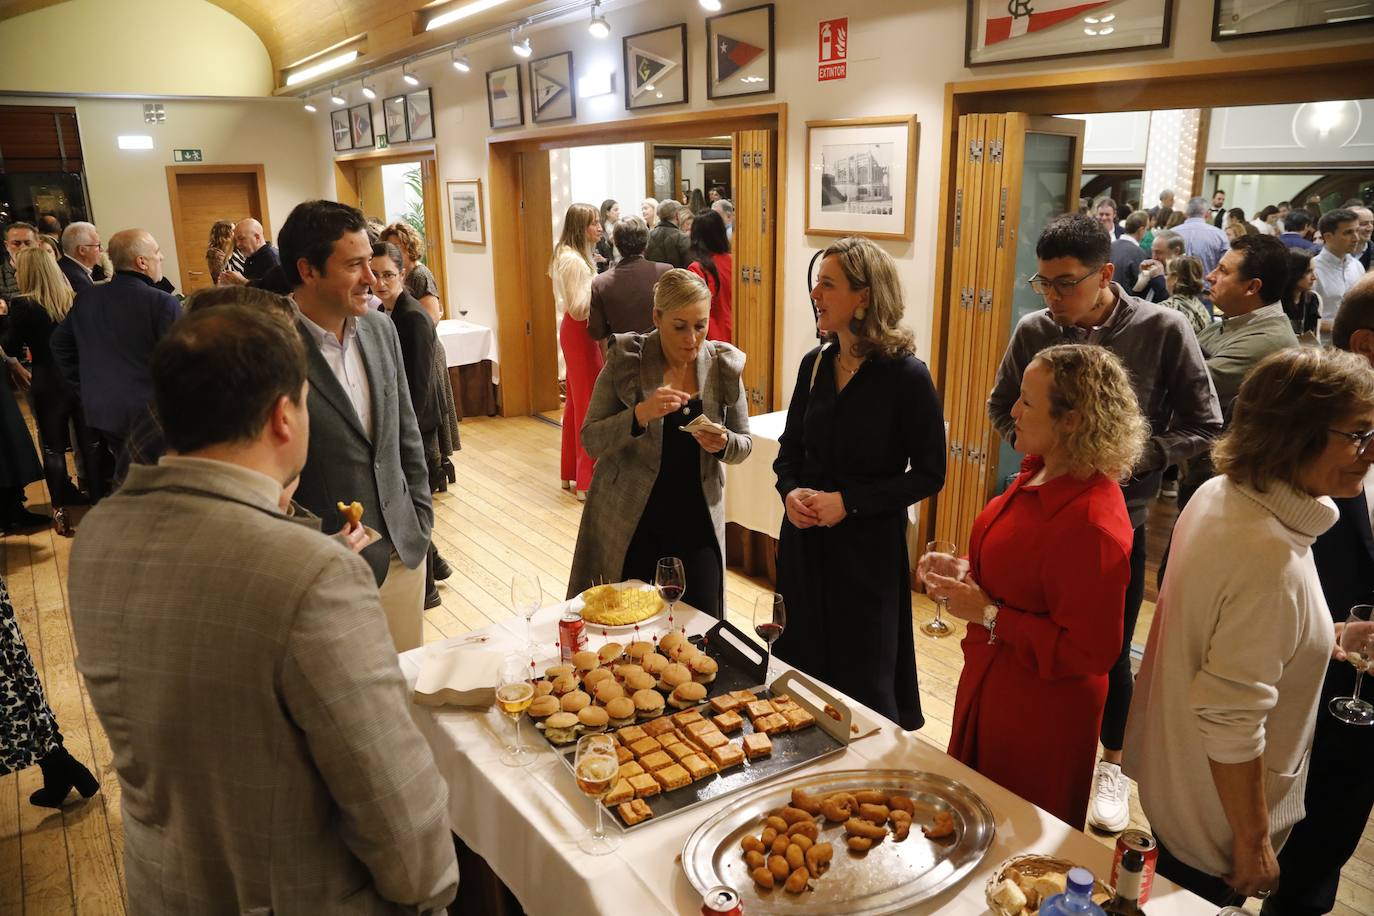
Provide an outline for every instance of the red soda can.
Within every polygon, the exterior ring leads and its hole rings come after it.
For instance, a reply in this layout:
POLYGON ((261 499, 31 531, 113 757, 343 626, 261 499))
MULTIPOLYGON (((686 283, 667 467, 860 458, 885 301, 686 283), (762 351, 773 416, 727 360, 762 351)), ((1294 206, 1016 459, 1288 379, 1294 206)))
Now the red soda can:
POLYGON ((740 895, 730 887, 722 885, 712 888, 704 894, 701 912, 703 916, 743 916, 743 909, 740 895))
POLYGON ((572 656, 586 647, 586 637, 584 623, 580 614, 576 611, 569 610, 561 617, 558 628, 561 661, 566 664, 571 662, 572 656))
POLYGON ((1117 839, 1111 873, 1111 883, 1114 888, 1117 884, 1121 859, 1125 852, 1132 849, 1140 853, 1143 859, 1138 903, 1142 906, 1148 901, 1158 858, 1157 844, 1152 835, 1143 830, 1132 828, 1123 832, 1117 839))

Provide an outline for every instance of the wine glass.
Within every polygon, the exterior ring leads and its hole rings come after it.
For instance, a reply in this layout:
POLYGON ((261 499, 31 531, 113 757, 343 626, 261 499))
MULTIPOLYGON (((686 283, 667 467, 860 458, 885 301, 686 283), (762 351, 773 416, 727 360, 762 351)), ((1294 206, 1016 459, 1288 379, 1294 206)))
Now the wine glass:
POLYGON ((499 670, 496 701, 500 711, 512 720, 515 734, 514 744, 506 746, 500 759, 503 764, 514 767, 525 766, 533 761, 535 755, 524 747, 520 727, 520 718, 534 700, 534 689, 526 659, 513 655, 505 658, 499 670))
POLYGON ((614 744, 608 735, 585 735, 578 741, 574 765, 575 779, 578 787, 584 794, 593 799, 596 812, 596 826, 585 831, 578 843, 580 849, 590 855, 604 855, 614 851, 619 845, 619 839, 604 832, 601 799, 610 789, 618 772, 619 764, 614 744))
POLYGON ((515 573, 511 580, 511 598, 513 607, 525 621, 526 652, 532 654, 538 649, 531 635, 531 619, 542 603, 542 593, 539 578, 536 574, 515 573))
POLYGON ((685 592, 685 573, 682 561, 676 557, 662 557, 657 563, 654 583, 660 598, 668 604, 668 630, 673 630, 673 614, 675 605, 685 592))
MULTIPOLYGON (((956 545, 947 541, 935 540, 928 543, 923 558, 927 564, 927 571, 953 578, 959 578, 957 567, 958 561, 956 545)), ((921 626, 921 632, 932 638, 943 638, 953 634, 953 628, 943 620, 943 611, 947 608, 948 600, 936 598, 936 614, 934 618, 921 626)), ((928 590, 930 586, 928 581, 925 584, 928 590)))
POLYGON ((783 633, 786 623, 786 611, 783 596, 776 593, 768 593, 757 596, 753 618, 755 633, 768 644, 765 668, 765 681, 769 681, 769 674, 773 644, 783 633))
POLYGON ((1363 675, 1374 660, 1374 605, 1357 605, 1351 609, 1340 635, 1339 644, 1346 654, 1346 660, 1355 667, 1356 675, 1351 697, 1336 697, 1331 700, 1328 708, 1334 716, 1344 722, 1354 725, 1374 725, 1374 706, 1359 697, 1363 675))

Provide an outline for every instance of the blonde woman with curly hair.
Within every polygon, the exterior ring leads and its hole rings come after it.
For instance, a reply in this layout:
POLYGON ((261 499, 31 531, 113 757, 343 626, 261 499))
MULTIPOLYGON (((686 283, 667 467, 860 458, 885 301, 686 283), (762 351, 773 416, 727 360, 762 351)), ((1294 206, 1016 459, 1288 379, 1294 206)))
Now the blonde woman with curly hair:
POLYGON ((778 588, 788 607, 788 625, 773 649, 778 657, 836 687, 908 729, 920 728, 922 720, 911 621, 911 583, 906 541, 908 507, 938 492, 944 483, 946 449, 941 405, 925 364, 915 356, 911 334, 900 326, 905 306, 893 259, 870 240, 851 236, 825 250, 812 296, 825 345, 803 358, 774 467, 786 512, 779 539, 778 588))
POLYGON ((949 613, 968 622, 948 753, 1080 830, 1085 822, 1108 681, 1122 641, 1123 619, 1120 611, 1131 575, 1132 528, 1119 482, 1130 474, 1145 446, 1149 431, 1122 361, 1105 347, 1067 343, 1041 350, 1026 368, 1014 409, 1016 449, 1027 456, 1020 473, 1005 492, 991 500, 973 524, 967 560, 927 555, 920 568, 933 598, 947 599, 949 613))
POLYGON ((212 283, 217 285, 221 272, 228 271, 243 273, 243 256, 237 250, 234 244, 234 223, 229 220, 218 220, 211 227, 206 254, 206 260, 212 283))
POLYGON ((565 364, 566 398, 562 426, 561 482, 565 489, 573 490, 580 499, 584 499, 591 485, 594 461, 581 444, 580 432, 603 360, 597 343, 588 332, 592 280, 596 275, 593 249, 604 233, 598 208, 589 204, 573 203, 566 212, 561 233, 548 269, 552 282, 555 305, 560 318, 559 340, 565 364))

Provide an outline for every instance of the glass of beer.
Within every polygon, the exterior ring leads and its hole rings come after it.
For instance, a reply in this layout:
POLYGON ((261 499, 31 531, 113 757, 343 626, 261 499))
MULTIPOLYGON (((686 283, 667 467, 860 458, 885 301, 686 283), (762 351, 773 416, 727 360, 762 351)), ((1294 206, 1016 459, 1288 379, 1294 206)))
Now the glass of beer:
POLYGON ((535 755, 524 747, 520 727, 520 718, 534 700, 534 686, 530 679, 530 670, 525 660, 519 656, 509 656, 503 661, 499 674, 495 697, 498 708, 513 721, 515 736, 514 743, 505 747, 500 761, 507 766, 522 767, 533 761, 535 755))
POLYGON ((576 784, 583 793, 593 799, 596 812, 596 823, 594 828, 589 828, 578 841, 579 849, 590 855, 604 855, 612 852, 619 847, 619 839, 604 832, 601 799, 612 787, 619 769, 619 763, 614 744, 609 735, 589 735, 581 738, 577 745, 574 766, 576 784))

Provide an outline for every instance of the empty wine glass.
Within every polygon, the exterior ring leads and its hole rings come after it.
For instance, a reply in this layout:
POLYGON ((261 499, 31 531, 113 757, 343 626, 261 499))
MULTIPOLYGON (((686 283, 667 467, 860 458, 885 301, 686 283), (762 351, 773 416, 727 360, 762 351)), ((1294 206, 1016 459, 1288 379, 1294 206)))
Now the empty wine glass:
MULTIPOLYGON (((926 571, 953 578, 959 578, 960 574, 957 570, 958 558, 956 545, 947 541, 936 540, 928 543, 923 558, 927 565, 926 571)), ((934 618, 921 626, 921 632, 932 638, 943 638, 952 634, 954 629, 943 619, 943 612, 948 606, 948 600, 936 598, 936 614, 934 618)), ((931 584, 926 580, 925 584, 928 590, 931 584)))
POLYGON ((1346 655, 1346 660, 1355 668, 1356 674, 1352 696, 1333 698, 1329 704, 1329 711, 1338 719, 1351 725, 1374 725, 1374 706, 1359 697, 1363 676, 1374 661, 1374 605, 1357 605, 1351 609, 1340 635, 1339 643, 1346 655))
POLYGON ((514 743, 505 747, 501 760, 503 764, 514 767, 528 765, 535 756, 523 746, 520 724, 521 716, 534 700, 534 688, 526 660, 519 656, 512 655, 505 658, 499 670, 496 698, 498 709, 513 721, 515 739, 514 743))
POLYGON ((659 595, 668 605, 668 631, 673 630, 674 612, 675 604, 685 593, 685 572, 682 561, 676 557, 662 557, 657 563, 654 583, 659 595))
POLYGON ((786 611, 783 596, 776 593, 768 593, 757 596, 753 619, 755 632, 767 644, 767 652, 765 668, 765 683, 770 680, 771 657, 773 644, 782 634, 786 625, 786 611))
POLYGON ((514 609, 525 621, 526 652, 532 654, 537 650, 531 631, 531 619, 542 603, 542 593, 539 578, 536 574, 517 573, 512 576, 511 585, 511 598, 514 609))
POLYGON ((603 855, 614 851, 619 845, 619 839, 604 833, 601 798, 607 793, 615 780, 619 767, 615 746, 608 735, 589 735, 581 738, 577 745, 574 766, 576 784, 583 793, 593 799, 596 812, 596 823, 594 828, 589 828, 578 841, 579 849, 590 855, 603 855))

